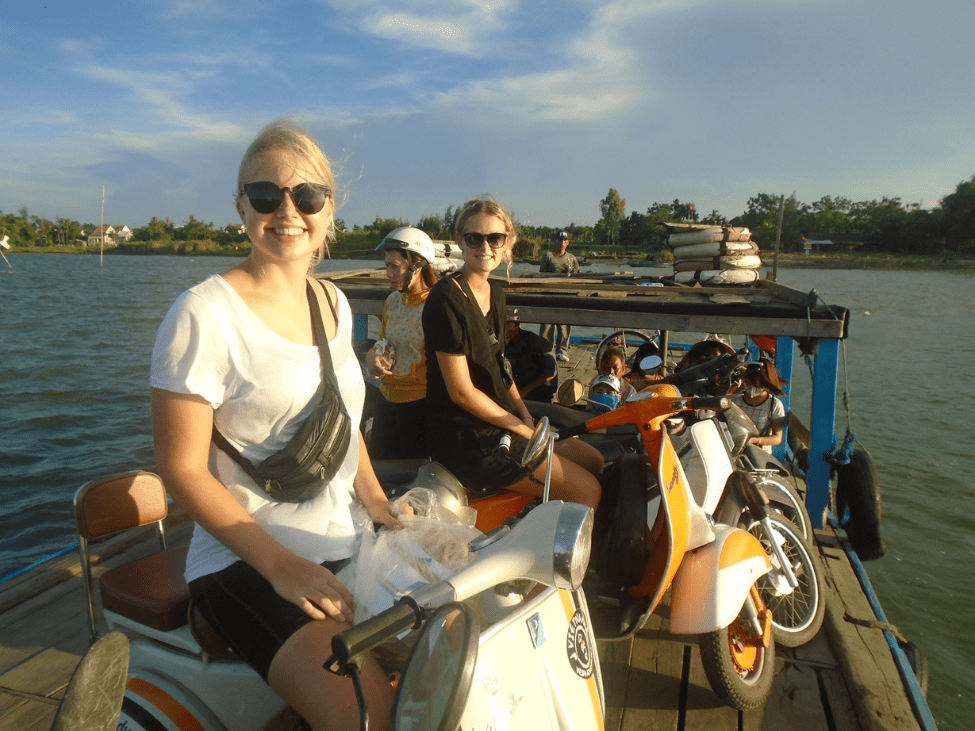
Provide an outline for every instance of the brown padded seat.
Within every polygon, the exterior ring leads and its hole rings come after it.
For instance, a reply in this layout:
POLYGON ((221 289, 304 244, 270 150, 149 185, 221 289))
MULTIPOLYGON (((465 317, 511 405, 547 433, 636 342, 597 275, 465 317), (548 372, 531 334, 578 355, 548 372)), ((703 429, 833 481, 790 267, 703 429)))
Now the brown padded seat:
POLYGON ((184 574, 187 547, 178 547, 164 550, 130 562, 105 572, 99 581, 103 608, 162 631, 169 631, 186 624, 190 597, 184 574))
POLYGON ((228 646, 209 622, 204 617, 192 600, 189 604, 187 617, 193 637, 204 651, 212 657, 220 660, 241 662, 240 657, 228 646))

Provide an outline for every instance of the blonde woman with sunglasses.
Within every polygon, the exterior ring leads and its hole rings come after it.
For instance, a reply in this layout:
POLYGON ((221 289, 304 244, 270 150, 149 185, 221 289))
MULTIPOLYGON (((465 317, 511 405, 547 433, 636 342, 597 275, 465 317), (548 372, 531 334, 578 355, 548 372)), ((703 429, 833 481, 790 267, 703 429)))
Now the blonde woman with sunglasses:
MULTIPOLYGON (((509 213, 492 197, 480 196, 466 202, 455 218, 456 242, 465 255, 461 270, 441 280, 431 291, 423 311, 423 326, 428 363, 428 445, 431 458, 447 467, 467 488, 486 493, 502 488, 540 496, 546 464, 531 469, 521 466, 519 458, 534 429, 533 420, 519 395, 503 356, 506 333, 506 306, 503 286, 489 276, 501 264, 510 261, 517 234, 509 213), (504 436, 511 437, 509 449, 499 448, 504 436)), ((553 462, 551 498, 597 506, 601 488, 595 475, 603 469, 603 458, 595 448, 575 438, 557 444, 553 462)))
MULTIPOLYGON (((350 593, 334 575, 353 554, 358 526, 370 520, 399 527, 375 475, 358 429, 364 394, 363 376, 352 348, 352 315, 347 299, 333 286, 308 276, 332 232, 335 182, 329 160, 306 131, 290 122, 275 122, 263 130, 247 150, 240 165, 235 203, 253 247, 242 263, 191 288, 177 299, 159 329, 151 363, 152 413, 157 468, 173 498, 197 522, 185 567, 192 600, 225 641, 314 728, 358 729, 358 708, 351 681, 321 670, 333 635, 349 627, 354 610, 350 593), (210 442, 214 428, 254 465, 283 448, 323 397, 327 379, 313 325, 315 309, 320 313, 336 385, 351 421, 351 436, 335 475, 313 497, 297 503, 274 500, 227 454, 210 442)), ((375 661, 366 663, 362 676, 373 725, 381 729, 388 727, 393 690, 375 661)))

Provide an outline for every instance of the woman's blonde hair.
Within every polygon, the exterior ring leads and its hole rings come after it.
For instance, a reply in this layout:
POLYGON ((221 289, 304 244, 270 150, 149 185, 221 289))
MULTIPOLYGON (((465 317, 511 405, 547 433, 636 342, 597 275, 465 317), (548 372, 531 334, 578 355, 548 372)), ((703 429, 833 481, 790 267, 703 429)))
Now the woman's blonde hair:
POLYGON ((242 204, 243 186, 256 158, 271 149, 280 148, 286 150, 302 161, 307 170, 319 179, 309 181, 328 186, 328 197, 332 205, 332 222, 329 226, 325 238, 312 262, 313 268, 326 252, 330 257, 329 242, 335 240, 334 216, 335 212, 335 191, 336 181, 332 162, 309 132, 296 121, 289 119, 279 119, 270 123, 261 130, 245 151, 238 170, 237 185, 234 196, 235 205, 240 209, 242 204))

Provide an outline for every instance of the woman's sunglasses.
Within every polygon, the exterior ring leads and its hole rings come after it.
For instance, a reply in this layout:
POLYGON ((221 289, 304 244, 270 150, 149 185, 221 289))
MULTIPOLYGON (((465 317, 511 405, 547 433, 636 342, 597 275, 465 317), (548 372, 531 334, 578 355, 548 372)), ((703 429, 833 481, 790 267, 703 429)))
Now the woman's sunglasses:
POLYGON ((316 214, 322 210, 331 192, 329 186, 310 183, 302 183, 292 188, 282 188, 274 183, 266 181, 259 181, 242 185, 242 191, 247 197, 255 211, 262 214, 271 214, 278 210, 283 201, 285 193, 289 193, 296 208, 302 213, 308 215, 316 214))
POLYGON ((507 233, 497 233, 483 234, 475 232, 461 234, 462 238, 466 246, 472 249, 479 249, 484 246, 486 240, 492 249, 499 249, 505 245, 507 233))

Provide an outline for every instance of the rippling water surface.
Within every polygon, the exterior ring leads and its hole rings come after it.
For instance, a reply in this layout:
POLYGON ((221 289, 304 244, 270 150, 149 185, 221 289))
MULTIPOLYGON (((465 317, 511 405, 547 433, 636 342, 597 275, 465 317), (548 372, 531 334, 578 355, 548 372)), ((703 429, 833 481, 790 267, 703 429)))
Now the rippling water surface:
MULTIPOLYGON (((875 458, 883 490, 886 558, 866 565, 889 619, 920 647, 931 663, 931 705, 942 731, 968 729, 975 710, 972 667, 975 656, 975 442, 971 437, 975 410, 975 332, 975 275, 956 272, 898 272, 794 269, 779 271, 779 281, 805 291, 816 288, 828 302, 852 309, 851 336, 846 343, 851 428, 875 458)), ((105 472, 154 466, 148 408, 148 364, 156 328, 175 295, 210 274, 228 269, 236 259, 108 256, 100 268, 98 256, 9 255, 13 269, 0 268, 0 571, 0 577, 73 542, 71 497, 80 484, 105 472)), ((809 374, 798 358, 792 383, 800 394, 809 387, 809 374)), ((376 263, 329 261, 322 268, 344 269, 376 263)), ((837 422, 840 438, 848 425, 845 411, 837 422)))

